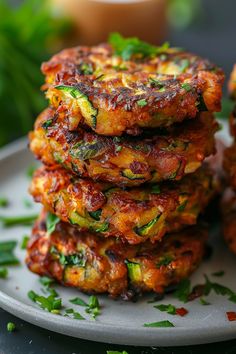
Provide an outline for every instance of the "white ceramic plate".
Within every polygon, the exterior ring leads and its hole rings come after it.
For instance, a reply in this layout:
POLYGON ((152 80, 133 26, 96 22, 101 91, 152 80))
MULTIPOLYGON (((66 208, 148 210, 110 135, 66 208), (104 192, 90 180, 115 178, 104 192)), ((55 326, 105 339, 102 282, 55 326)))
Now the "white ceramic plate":
MULTIPOLYGON (((151 298, 147 296, 137 303, 130 303, 119 301, 114 301, 104 296, 99 296, 99 300, 102 306, 102 314, 98 316, 96 321, 90 319, 81 307, 75 306, 76 310, 86 317, 87 321, 80 321, 56 315, 43 311, 28 299, 27 292, 32 289, 37 292, 41 292, 41 286, 36 275, 29 272, 24 264, 25 252, 18 247, 16 253, 21 260, 21 265, 16 267, 9 267, 9 276, 7 280, 0 279, 0 306, 11 313, 27 321, 50 330, 80 338, 110 343, 152 346, 166 346, 189 345, 218 341, 236 338, 236 322, 229 322, 226 317, 226 311, 236 311, 236 304, 228 301, 225 297, 212 294, 206 299, 212 304, 208 306, 201 305, 198 300, 183 305, 189 310, 189 314, 184 317, 172 316, 154 309, 152 304, 148 304, 147 300, 151 298), (154 322, 168 319, 175 324, 175 328, 146 328, 142 325, 147 322, 154 322)), ((21 140, 0 151, 0 196, 7 196, 11 202, 10 207, 0 210, 0 215, 19 215, 32 213, 40 211, 40 205, 35 205, 30 209, 26 209, 21 201, 27 196, 27 188, 29 181, 26 176, 26 168, 33 163, 33 158, 26 148, 26 140, 21 140)), ((211 240, 214 250, 212 258, 204 262, 191 279, 193 285, 203 282, 204 272, 212 277, 211 273, 224 269, 226 274, 222 277, 213 279, 236 291, 235 271, 236 267, 236 258, 226 248, 218 230, 213 233, 211 240)), ((30 234, 30 228, 18 227, 0 229, 0 241, 14 239, 21 241, 23 234, 30 234)), ((76 290, 57 286, 57 290, 62 298, 65 306, 72 307, 68 300, 78 295, 86 300, 87 296, 80 293, 76 290)), ((173 295, 168 295, 161 303, 183 306, 178 300, 174 299, 173 295)), ((229 138, 226 127, 220 134, 229 142, 229 138)))

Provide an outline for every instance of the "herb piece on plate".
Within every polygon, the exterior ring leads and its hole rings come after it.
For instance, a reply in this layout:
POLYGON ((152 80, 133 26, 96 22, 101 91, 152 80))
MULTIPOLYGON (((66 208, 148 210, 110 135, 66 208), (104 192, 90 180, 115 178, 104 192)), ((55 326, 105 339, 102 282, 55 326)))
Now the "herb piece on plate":
POLYGON ((3 226, 7 227, 19 225, 30 225, 36 220, 38 216, 37 214, 32 214, 34 215, 15 216, 0 216, 0 222, 2 222, 3 226))
POLYGON ((4 279, 7 278, 8 274, 8 271, 6 267, 0 267, 0 278, 4 279))
POLYGON ((5 242, 0 242, 0 264, 1 266, 6 265, 14 265, 19 264, 19 261, 14 254, 15 246, 16 248, 17 242, 15 241, 7 241, 5 242))
POLYGON ((60 314, 60 310, 62 309, 62 299, 57 296, 57 294, 52 294, 47 297, 38 294, 32 290, 28 292, 28 295, 29 299, 30 299, 38 305, 44 310, 45 310, 54 314, 60 314))
POLYGON ((184 279, 178 284, 176 289, 173 295, 181 301, 185 303, 188 301, 188 298, 191 292, 191 283, 189 279, 184 279))
POLYGON ((29 165, 27 169, 26 174, 29 179, 32 179, 33 176, 35 171, 36 171, 37 167, 36 165, 32 164, 33 165, 29 165))
POLYGON ((213 276, 220 277, 225 275, 225 271, 221 270, 220 271, 212 273, 213 276))
POLYGON ((69 316, 70 314, 73 318, 74 319, 81 320, 85 320, 85 318, 78 312, 74 311, 74 309, 70 308, 71 309, 66 309, 66 315, 64 316, 69 316))
POLYGON ((88 305, 84 300, 78 297, 74 298, 69 300, 69 301, 74 304, 77 305, 85 307, 89 306, 88 305))
POLYGON ((0 207, 7 207, 9 204, 9 202, 7 198, 3 197, 1 197, 0 200, 0 207))
POLYGON ((46 219, 46 223, 47 231, 49 235, 54 232, 57 224, 60 220, 57 216, 49 212, 48 211, 46 219))
POLYGON ((160 305, 156 305, 153 307, 163 312, 167 312, 169 314, 174 315, 178 315, 183 317, 184 316, 188 313, 188 310, 182 307, 180 308, 176 308, 174 305, 168 304, 169 305, 161 304, 160 305))
POLYGON ((20 248, 23 250, 24 250, 28 247, 27 246, 29 240, 29 236, 28 235, 24 235, 22 239, 20 248))
POLYGON ((85 311, 90 314, 91 314, 92 318, 96 319, 95 318, 100 314, 100 307, 101 309, 97 296, 93 295, 91 297, 90 295, 89 301, 87 307, 85 311))
POLYGON ((207 305, 211 305, 211 303, 207 301, 202 297, 200 299, 200 303, 205 306, 207 305))
POLYGON ((7 325, 7 331, 10 332, 14 332, 16 328, 15 324, 12 322, 8 322, 7 325))
POLYGON ((148 323, 146 323, 145 322, 144 327, 175 327, 173 323, 167 320, 163 320, 163 321, 148 323))
POLYGON ((40 283, 44 286, 47 287, 48 287, 54 284, 55 283, 54 279, 51 278, 46 276, 43 276, 39 278, 40 283))

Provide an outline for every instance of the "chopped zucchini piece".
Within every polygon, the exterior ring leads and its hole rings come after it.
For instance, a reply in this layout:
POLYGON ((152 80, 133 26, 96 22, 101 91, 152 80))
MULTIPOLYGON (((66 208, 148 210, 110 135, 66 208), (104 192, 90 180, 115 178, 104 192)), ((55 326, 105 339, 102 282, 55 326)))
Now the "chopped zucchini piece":
POLYGON ((125 170, 121 172, 122 176, 128 178, 130 180, 139 180, 144 179, 144 176, 141 174, 135 174, 129 169, 125 169, 125 170))
POLYGON ((87 122, 89 126, 90 126, 95 129, 96 127, 96 118, 98 113, 98 109, 95 108, 89 100, 88 96, 87 96, 77 88, 72 86, 59 85, 54 87, 57 89, 63 91, 63 92, 65 96, 66 97, 70 96, 76 99, 79 107, 83 116, 87 122))
POLYGON ((142 281, 142 274, 140 265, 138 263, 127 261, 129 260, 125 260, 125 262, 127 266, 128 271, 128 275, 129 277, 132 282, 138 282, 142 281))
POLYGON ((88 220, 84 217, 83 217, 76 212, 72 212, 70 215, 69 221, 70 219, 71 224, 79 225, 81 227, 89 228, 90 226, 90 224, 88 220))
POLYGON ((141 236, 145 236, 149 233, 151 229, 158 221, 161 215, 160 213, 156 218, 153 219, 148 223, 140 227, 135 227, 134 229, 135 233, 136 233, 141 236))
POLYGON ((102 224, 95 229, 96 232, 106 232, 107 231, 109 227, 109 223, 104 223, 102 224))

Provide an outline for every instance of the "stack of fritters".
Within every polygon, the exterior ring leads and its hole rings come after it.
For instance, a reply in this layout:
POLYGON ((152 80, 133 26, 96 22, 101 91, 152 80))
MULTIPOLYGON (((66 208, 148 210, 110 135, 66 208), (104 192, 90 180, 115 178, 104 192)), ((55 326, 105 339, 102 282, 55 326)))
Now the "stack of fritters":
POLYGON ((228 183, 230 187, 226 190, 223 200, 222 206, 223 218, 223 231, 225 239, 230 249, 236 254, 236 63, 232 72, 228 85, 230 96, 235 102, 235 106, 230 116, 230 131, 233 138, 233 142, 231 146, 225 149, 224 154, 224 159, 223 164, 227 175, 228 183))
POLYGON ((80 47, 64 50, 42 65, 42 70, 46 77, 45 89, 50 106, 37 118, 34 131, 30 133, 30 149, 44 164, 34 175, 30 191, 35 200, 43 204, 44 209, 33 230, 26 261, 30 269, 38 274, 51 276, 63 284, 76 287, 87 292, 108 293, 114 297, 130 298, 136 293, 151 291, 161 293, 169 286, 177 283, 191 274, 202 260, 208 230, 197 219, 217 192, 218 184, 210 168, 203 164, 204 159, 215 152, 214 134, 218 127, 212 113, 220 110, 221 92, 224 77, 222 71, 208 61, 194 55, 171 48, 166 49, 154 56, 144 57, 138 52, 126 61, 114 53, 113 48, 107 44, 94 47, 80 47), (48 226, 48 219, 52 219, 52 214, 58 217, 55 229, 48 226))

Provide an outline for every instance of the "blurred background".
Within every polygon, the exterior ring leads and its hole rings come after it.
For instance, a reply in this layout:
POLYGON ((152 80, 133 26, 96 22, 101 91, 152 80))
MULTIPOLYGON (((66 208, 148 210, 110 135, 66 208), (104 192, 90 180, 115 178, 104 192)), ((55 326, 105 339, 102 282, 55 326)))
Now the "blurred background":
POLYGON ((236 0, 89 0, 0 0, 0 103, 1 107, 0 124, 0 146, 5 144, 25 134, 31 129, 36 116, 47 104, 40 90, 43 80, 40 70, 40 64, 63 47, 81 44, 96 44, 107 39, 109 32, 117 31, 126 36, 137 36, 144 40, 158 45, 167 40, 171 45, 180 47, 208 58, 223 68, 228 76, 236 59, 236 42, 234 38, 236 31, 236 0))

